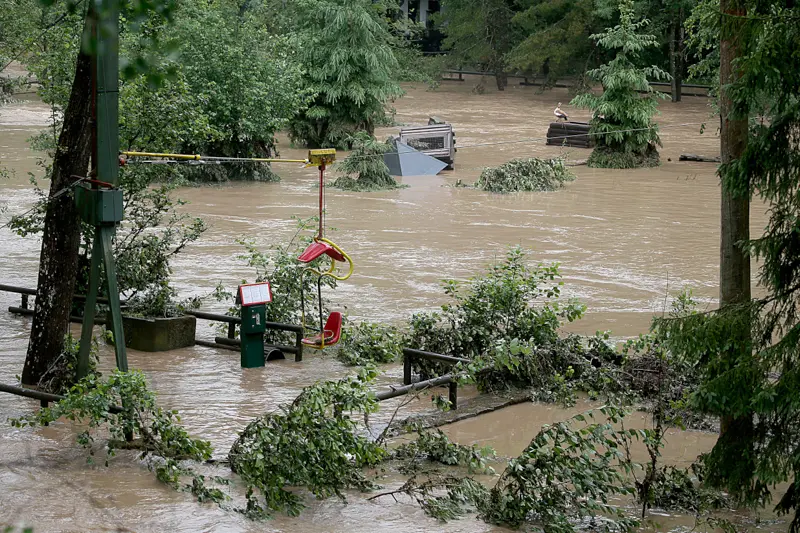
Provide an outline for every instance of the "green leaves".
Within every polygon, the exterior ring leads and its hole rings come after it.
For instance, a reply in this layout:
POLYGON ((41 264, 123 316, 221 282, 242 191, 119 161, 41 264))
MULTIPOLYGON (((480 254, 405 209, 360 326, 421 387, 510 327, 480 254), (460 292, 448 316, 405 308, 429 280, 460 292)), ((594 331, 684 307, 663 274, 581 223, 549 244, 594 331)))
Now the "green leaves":
POLYGON ((642 52, 659 44, 654 36, 638 33, 649 21, 633 22, 633 0, 620 0, 620 21, 618 25, 592 37, 601 46, 616 53, 615 59, 587 73, 590 78, 603 84, 603 92, 599 96, 588 92, 574 98, 570 104, 580 107, 592 109, 593 113, 591 132, 596 141, 596 147, 588 161, 589 166, 605 168, 631 168, 643 166, 657 166, 659 162, 656 147, 661 145, 657 125, 652 122, 652 118, 657 112, 657 100, 667 96, 653 90, 648 80, 670 80, 670 75, 655 66, 644 68, 638 66, 642 52))
MULTIPOLYGON (((143 458, 153 455, 166 459, 204 461, 211 457, 212 448, 209 442, 191 438, 183 427, 178 424, 179 418, 176 411, 165 410, 157 405, 155 394, 148 389, 144 374, 138 371, 123 372, 115 371, 104 381, 96 374, 91 374, 72 387, 66 394, 66 398, 33 414, 9 420, 13 426, 19 427, 47 425, 63 418, 86 426, 87 430, 77 436, 78 443, 89 449, 89 461, 94 454, 95 435, 101 427, 111 436, 106 445, 107 457, 113 457, 117 449, 128 448, 129 437, 136 440, 135 444, 141 449, 143 458)), ((157 464, 151 462, 150 467, 155 470, 159 479, 177 487, 181 476, 189 471, 178 469, 176 463, 157 464)))
POLYGON ((346 325, 343 330, 342 338, 335 356, 341 361, 349 366, 386 363, 390 363, 400 360, 402 356, 402 337, 396 327, 367 322, 361 322, 356 325, 346 325))
MULTIPOLYGON (((438 428, 433 430, 422 428, 415 428, 418 433, 416 440, 399 446, 393 449, 391 453, 391 459, 409 459, 416 462, 423 460, 440 463, 449 466, 460 466, 468 468, 471 473, 475 473, 488 475, 494 473, 494 469, 487 465, 487 461, 495 459, 497 453, 490 447, 466 446, 454 443, 438 428)), ((403 468, 413 470, 414 466, 403 468)))
MULTIPOLYGON (((530 267, 526 264, 527 254, 519 247, 511 247, 504 260, 489 267, 486 272, 465 283, 449 280, 444 281, 444 290, 453 303, 443 305, 440 313, 421 313, 413 315, 405 345, 418 349, 470 358, 484 354, 500 340, 521 339, 539 345, 558 339, 557 330, 562 322, 579 319, 585 307, 577 302, 570 302, 565 305, 559 305, 560 290, 558 265, 530 267)), ((426 370, 429 374, 437 371, 435 366, 427 362, 426 370)))
POLYGON ((398 65, 392 49, 393 38, 370 1, 366 0, 305 0, 292 3, 286 14, 286 23, 300 43, 300 60, 305 72, 303 81, 315 96, 307 112, 297 114, 290 124, 290 134, 293 141, 312 147, 327 147, 348 148, 351 142, 350 135, 359 130, 372 134, 375 126, 386 121, 385 104, 403 93, 394 78, 398 65))
POLYGON ((363 473, 362 468, 375 465, 385 457, 386 450, 362 434, 363 428, 350 415, 356 413, 366 416, 377 411, 378 405, 369 387, 377 374, 373 368, 363 368, 355 375, 336 381, 321 382, 304 389, 291 405, 281 407, 280 411, 264 415, 247 426, 229 452, 231 467, 248 485, 248 513, 263 516, 281 510, 292 516, 297 515, 303 507, 300 497, 286 489, 292 486, 305 486, 318 498, 337 497, 344 500, 343 490, 349 488, 368 490, 374 486, 363 473))
POLYGON ((638 526, 638 521, 626 515, 623 509, 607 502, 612 496, 633 494, 634 488, 623 472, 631 466, 623 451, 632 438, 631 432, 613 429, 612 424, 626 415, 624 411, 612 406, 605 406, 599 410, 607 420, 595 423, 596 414, 591 410, 566 421, 544 426, 518 458, 512 459, 485 501, 477 505, 483 519, 493 523, 517 528, 531 521, 546 533, 573 533, 580 521, 587 518, 598 522, 605 531, 631 531, 638 526), (581 422, 582 426, 575 428, 576 422, 581 422))
POLYGON ((547 159, 531 158, 527 159, 514 159, 494 168, 484 168, 474 186, 491 192, 504 193, 523 191, 553 191, 562 188, 566 182, 575 180, 575 176, 565 165, 563 159, 547 159))

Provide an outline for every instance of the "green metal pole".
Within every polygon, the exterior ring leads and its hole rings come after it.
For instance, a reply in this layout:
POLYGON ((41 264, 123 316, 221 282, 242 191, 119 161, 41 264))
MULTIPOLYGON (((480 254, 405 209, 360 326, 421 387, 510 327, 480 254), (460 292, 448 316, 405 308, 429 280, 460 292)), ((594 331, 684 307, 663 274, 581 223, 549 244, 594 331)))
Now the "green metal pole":
POLYGON ((92 340, 92 334, 96 309, 96 300, 98 289, 100 274, 100 264, 101 258, 98 252, 100 244, 100 236, 99 229, 96 229, 93 241, 91 263, 89 277, 89 286, 85 302, 77 369, 77 378, 80 379, 84 377, 88 374, 90 348, 92 340))
POLYGON ((99 7, 97 25, 97 48, 96 73, 97 87, 96 91, 97 127, 97 165, 98 179, 115 186, 119 183, 118 92, 119 6, 117 0, 98 0, 99 7))
POLYGON ((90 15, 93 20, 92 34, 95 40, 94 82, 95 142, 93 157, 95 178, 112 186, 112 193, 119 196, 116 200, 105 191, 100 191, 95 183, 92 191, 75 195, 85 221, 95 224, 95 237, 92 252, 92 262, 89 287, 83 320, 78 366, 78 378, 87 375, 96 299, 100 278, 100 261, 104 263, 117 366, 120 371, 128 371, 127 358, 112 245, 117 223, 121 220, 121 192, 115 188, 119 185, 118 93, 119 5, 119 0, 91 0, 90 15), (109 215, 107 201, 119 206, 120 211, 109 215))
POLYGON ((99 229, 108 290, 108 295, 111 318, 111 325, 114 336, 114 341, 117 367, 120 371, 127 372, 128 368, 126 349, 121 313, 112 244, 112 238, 115 232, 115 226, 102 226, 99 229))

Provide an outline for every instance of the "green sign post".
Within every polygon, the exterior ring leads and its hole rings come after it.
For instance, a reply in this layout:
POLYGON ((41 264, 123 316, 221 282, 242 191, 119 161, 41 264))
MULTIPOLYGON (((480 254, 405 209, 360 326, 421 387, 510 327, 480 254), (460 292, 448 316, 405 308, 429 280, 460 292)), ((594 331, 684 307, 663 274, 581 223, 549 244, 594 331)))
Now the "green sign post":
POLYGON ((77 372, 79 378, 87 376, 96 302, 100 281, 101 261, 105 271, 105 285, 109 302, 112 330, 114 337, 117 368, 122 371, 127 371, 128 367, 112 243, 117 226, 122 219, 123 196, 119 187, 118 90, 119 9, 118 0, 98 0, 91 6, 92 33, 95 52, 93 64, 93 80, 95 129, 93 159, 93 168, 86 186, 76 187, 75 201, 82 219, 95 227, 91 258, 89 283, 84 312, 77 372))
POLYGON ((237 293, 237 301, 241 306, 241 326, 240 333, 241 347, 241 368, 253 368, 265 366, 264 341, 264 334, 266 330, 266 304, 272 301, 271 289, 268 282, 260 283, 239 286, 237 293))

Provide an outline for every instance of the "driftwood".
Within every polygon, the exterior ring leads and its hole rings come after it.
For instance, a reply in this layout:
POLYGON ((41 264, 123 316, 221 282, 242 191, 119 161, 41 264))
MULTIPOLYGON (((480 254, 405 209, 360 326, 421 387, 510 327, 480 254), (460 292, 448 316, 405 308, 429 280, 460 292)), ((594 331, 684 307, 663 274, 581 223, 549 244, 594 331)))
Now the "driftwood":
POLYGON ((721 163, 720 157, 709 157, 697 155, 689 154, 681 154, 679 157, 679 161, 703 162, 716 163, 721 163))

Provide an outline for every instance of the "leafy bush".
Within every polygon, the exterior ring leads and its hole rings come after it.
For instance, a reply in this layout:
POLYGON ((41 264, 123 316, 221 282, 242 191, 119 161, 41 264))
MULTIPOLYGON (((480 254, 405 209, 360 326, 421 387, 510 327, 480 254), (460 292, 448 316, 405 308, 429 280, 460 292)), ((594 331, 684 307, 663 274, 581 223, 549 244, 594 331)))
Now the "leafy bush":
MULTIPOLYGON (((203 220, 178 211, 186 202, 173 196, 176 183, 158 183, 175 177, 171 170, 162 165, 129 165, 120 168, 120 184, 124 194, 123 221, 118 228, 113 244, 119 291, 130 299, 142 292, 153 291, 158 294, 169 280, 171 273, 170 261, 188 245, 199 239, 207 227, 203 220)), ((36 193, 39 198, 35 210, 11 218, 10 228, 22 237, 37 235, 42 232, 48 194, 34 182, 36 193)), ((88 287, 94 227, 83 223, 82 232, 82 243, 78 261, 79 269, 75 291, 84 294, 88 287)), ((46 135, 38 137, 36 147, 49 150, 53 148, 46 135)), ((75 312, 82 313, 84 308, 81 304, 75 312)))
POLYGON ((434 430, 419 428, 417 440, 403 444, 392 450, 391 459, 410 459, 414 461, 426 460, 450 466, 458 466, 467 467, 472 472, 487 474, 494 473, 493 469, 487 466, 486 462, 496 457, 495 451, 490 447, 466 446, 453 442, 438 428, 434 430))
POLYGON ((546 159, 530 158, 528 159, 514 159, 496 167, 484 169, 475 183, 475 187, 491 192, 502 193, 525 191, 553 191, 563 187, 565 182, 574 180, 575 176, 566 166, 563 159, 546 159))
POLYGON ((187 310, 198 309, 201 304, 200 298, 191 298, 180 301, 176 301, 177 292, 166 280, 159 284, 148 288, 145 292, 137 294, 126 302, 125 314, 129 315, 156 318, 165 318, 181 316, 185 314, 187 310))
POLYGON ((295 517, 303 507, 299 497, 286 489, 292 486, 305 486, 319 499, 335 496, 345 500, 342 490, 352 488, 367 490, 374 487, 362 471, 363 467, 375 465, 385 457, 386 453, 383 447, 363 435, 363 428, 350 415, 356 413, 365 417, 377 411, 378 404, 369 388, 377 373, 372 369, 361 369, 358 374, 336 381, 321 382, 304 389, 291 405, 281 407, 280 411, 267 414, 250 423, 240 435, 229 452, 231 469, 242 477, 248 487, 248 510, 251 515, 263 516, 275 511, 284 511, 295 517), (259 500, 258 494, 262 495, 266 510, 259 500))
POLYGON ((669 466, 661 468, 655 477, 650 496, 654 507, 669 511, 681 511, 695 514, 724 508, 730 503, 726 497, 718 491, 702 486, 702 468, 701 463, 694 463, 690 469, 685 469, 669 466))
MULTIPOLYGON (((594 530, 628 532, 638 526, 637 520, 626 515, 624 509, 607 503, 611 497, 636 494, 629 476, 634 466, 626 454, 632 440, 647 435, 647 431, 614 429, 614 425, 620 423, 625 413, 617 407, 607 406, 598 410, 604 421, 595 422, 595 412, 591 411, 577 415, 566 421, 544 426, 520 455, 510 460, 495 486, 490 489, 471 478, 440 474, 436 471, 414 476, 398 489, 375 497, 405 493, 414 499, 426 513, 441 520, 450 520, 474 509, 485 522, 517 528, 531 526, 546 533, 573 533, 584 528, 588 520, 594 530), (584 425, 575 429, 577 422, 584 425)), ((464 449, 456 451, 438 435, 430 435, 426 448, 452 462, 463 461, 470 456, 464 449)), ((413 442, 407 449, 415 453, 420 445, 413 442)))
POLYGON ((495 392, 513 389, 532 389, 535 400, 570 405, 574 403, 576 391, 588 392, 592 398, 604 393, 607 398, 618 394, 623 387, 618 375, 622 356, 614 351, 607 343, 608 333, 585 339, 576 335, 539 345, 517 340, 500 340, 485 353, 460 368, 465 372, 465 380, 474 382, 480 392, 495 392))
POLYGON ((138 371, 123 372, 115 371, 105 380, 101 380, 98 375, 91 374, 79 382, 68 391, 66 398, 33 414, 9 420, 14 427, 47 425, 63 417, 87 428, 77 436, 78 443, 89 449, 89 461, 93 461, 95 437, 101 427, 107 430, 111 437, 106 444, 106 467, 118 449, 131 447, 130 441, 135 438, 140 439, 133 445, 142 449, 142 459, 154 455, 165 459, 165 461, 147 463, 156 473, 158 479, 178 488, 181 476, 190 472, 175 461, 185 459, 204 461, 211 457, 212 449, 209 442, 191 438, 181 425, 177 411, 164 410, 156 404, 155 394, 148 389, 144 374, 138 371))
MULTIPOLYGON (((489 267, 486 272, 463 284, 453 280, 446 280, 444 284, 445 293, 453 302, 443 305, 440 312, 413 314, 404 345, 423 350, 462 357, 473 358, 485 353, 500 340, 518 339, 538 345, 555 342, 558 338, 558 329, 564 320, 571 322, 581 317, 586 306, 576 302, 570 302, 563 306, 558 303, 563 282, 555 281, 560 277, 557 265, 529 267, 526 263, 526 253, 518 246, 509 249, 504 260, 489 267), (542 302, 539 306, 533 302, 542 302)), ((428 364, 429 374, 434 374, 436 366, 417 361, 417 367, 428 364)))
POLYGON ((342 338, 336 353, 339 360, 350 366, 380 363, 390 363, 399 360, 402 356, 402 338, 396 327, 366 322, 343 328, 342 338))
POLYGON ((381 155, 390 150, 390 146, 386 143, 380 142, 367 132, 361 131, 350 136, 349 141, 352 146, 352 151, 342 162, 337 163, 335 168, 343 175, 334 181, 331 186, 339 189, 355 191, 370 191, 400 188, 400 186, 391 174, 381 155))
POLYGON ((588 423, 596 417, 592 411, 577 415, 567 421, 544 426, 520 456, 511 460, 485 502, 477 503, 481 516, 490 523, 519 527, 530 521, 539 526, 545 533, 574 533, 579 522, 589 517, 603 531, 631 531, 639 525, 636 520, 625 515, 624 510, 607 502, 614 495, 634 495, 634 488, 625 475, 633 467, 623 453, 627 443, 639 434, 632 430, 617 430, 613 427, 625 414, 620 410, 610 406, 599 409, 606 421, 588 423), (575 429, 575 422, 587 422, 585 426, 575 429))

